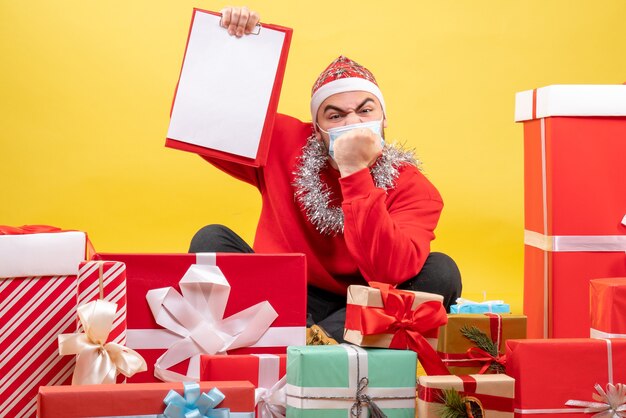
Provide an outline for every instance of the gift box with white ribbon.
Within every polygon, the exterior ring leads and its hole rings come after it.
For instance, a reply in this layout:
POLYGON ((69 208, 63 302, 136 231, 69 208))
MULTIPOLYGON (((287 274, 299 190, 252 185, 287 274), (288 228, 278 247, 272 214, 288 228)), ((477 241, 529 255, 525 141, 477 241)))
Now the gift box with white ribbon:
POLYGON ((86 258, 88 242, 85 232, 76 231, 63 231, 58 228, 38 225, 17 228, 0 226, 0 417, 34 417, 36 412, 36 396, 39 385, 57 385, 70 383, 75 361, 73 356, 63 357, 58 354, 57 335, 76 331, 77 277, 80 262, 86 258))
POLYGON ((410 350, 366 349, 348 344, 320 346, 289 347, 287 355, 287 382, 286 386, 287 416, 291 418, 326 417, 344 417, 361 418, 386 416, 390 418, 414 418, 416 397, 416 353, 410 350))
POLYGON ((626 409, 626 339, 598 339, 583 338, 579 339, 543 339, 511 340, 507 341, 507 374, 515 379, 515 394, 514 405, 515 417, 539 417, 544 418, 596 416, 615 417, 626 409))
POLYGON ((256 417, 261 418, 284 418, 285 412, 286 354, 277 355, 269 354, 254 354, 250 355, 201 355, 200 380, 223 380, 250 381, 255 387, 256 417))
POLYGON ((528 317, 528 334, 529 338, 564 337, 585 337, 589 335, 589 305, 588 288, 590 278, 626 276, 626 165, 623 157, 626 152, 626 85, 554 85, 516 94, 515 121, 524 123, 525 252, 524 271, 524 312, 528 317))
POLYGON ((305 345, 306 327, 306 270, 304 254, 269 255, 261 254, 200 253, 196 254, 96 254, 95 259, 124 262, 127 268, 127 347, 137 351, 147 362, 149 372, 137 374, 127 381, 134 382, 197 380, 200 368, 200 354, 212 354, 285 353, 287 345, 305 345))

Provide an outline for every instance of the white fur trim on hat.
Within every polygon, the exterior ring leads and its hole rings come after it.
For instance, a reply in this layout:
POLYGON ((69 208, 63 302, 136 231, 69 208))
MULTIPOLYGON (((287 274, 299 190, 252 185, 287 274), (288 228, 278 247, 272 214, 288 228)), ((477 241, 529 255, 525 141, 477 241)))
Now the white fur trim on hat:
POLYGON ((313 95, 310 102, 312 121, 316 124, 316 115, 321 104, 329 97, 335 94, 352 91, 365 91, 370 93, 377 97, 380 102, 384 113, 386 114, 385 105, 382 93, 377 85, 368 80, 361 78, 354 77, 350 78, 343 78, 332 81, 320 87, 313 95))

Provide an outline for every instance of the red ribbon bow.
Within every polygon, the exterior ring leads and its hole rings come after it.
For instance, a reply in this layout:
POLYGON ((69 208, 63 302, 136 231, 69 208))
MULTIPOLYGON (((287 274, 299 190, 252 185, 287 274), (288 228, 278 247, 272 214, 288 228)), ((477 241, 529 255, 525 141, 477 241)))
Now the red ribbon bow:
POLYGON ((391 333, 393 337, 389 347, 400 349, 411 349, 419 354, 419 358, 427 374, 444 375, 450 374, 434 349, 425 338, 425 334, 447 323, 447 315, 442 303, 438 301, 428 301, 420 304, 413 311, 412 307, 416 296, 411 292, 396 290, 387 284, 371 282, 370 286, 380 290, 384 308, 369 308, 361 310, 362 335, 367 335, 391 333))
POLYGON ((487 370, 494 362, 500 364, 504 369, 506 366, 506 355, 501 355, 493 356, 488 352, 478 347, 471 347, 466 352, 468 357, 473 360, 483 363, 481 368, 477 374, 484 374, 487 370))

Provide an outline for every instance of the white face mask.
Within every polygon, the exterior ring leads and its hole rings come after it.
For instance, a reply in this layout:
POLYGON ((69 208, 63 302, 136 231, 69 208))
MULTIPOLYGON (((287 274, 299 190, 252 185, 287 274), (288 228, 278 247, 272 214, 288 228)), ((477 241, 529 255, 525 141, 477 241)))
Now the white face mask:
POLYGON ((369 129, 378 136, 381 140, 381 147, 384 147, 384 140, 381 133, 382 125, 382 118, 381 120, 359 123, 333 128, 332 128, 327 131, 323 130, 318 124, 318 128, 329 136, 329 155, 334 159, 334 149, 333 151, 334 142, 336 139, 345 133, 350 131, 356 129, 364 128, 369 129))

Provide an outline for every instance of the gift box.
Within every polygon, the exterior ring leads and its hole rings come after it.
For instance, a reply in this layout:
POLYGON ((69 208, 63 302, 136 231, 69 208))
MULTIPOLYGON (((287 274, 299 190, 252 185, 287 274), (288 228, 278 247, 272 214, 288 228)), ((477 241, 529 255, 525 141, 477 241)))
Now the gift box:
POLYGON ((476 416, 495 418, 502 418, 513 417, 513 400, 515 389, 515 380, 508 375, 472 375, 450 376, 422 376, 418 378, 417 401, 417 415, 421 418, 438 417, 443 416, 443 411, 447 409, 452 410, 464 409, 469 406, 476 416), (446 391, 453 391, 460 396, 446 396, 446 391), (476 409, 480 410, 480 415, 475 413, 476 409))
POLYGON ((71 380, 74 363, 74 357, 62 357, 58 355, 57 338, 58 334, 76 331, 77 277, 79 263, 85 259, 88 241, 85 233, 76 231, 62 231, 58 228, 38 226, 11 228, 0 226, 0 337, 0 417, 34 417, 36 410, 36 396, 38 386, 68 384, 71 380))
POLYGON ((586 337, 589 333, 589 310, 588 283, 591 278, 626 276, 626 228, 624 217, 626 205, 626 167, 622 157, 626 151, 626 86, 557 85, 519 93, 516 97, 516 121, 524 121, 525 258, 524 263, 524 312, 528 317, 528 336, 532 338, 549 337, 586 337))
POLYGON ((590 336, 597 338, 626 338, 626 277, 616 278, 594 279, 590 281, 590 313, 591 325, 590 336))
MULTIPOLYGON (((507 341, 507 374, 516 380, 514 408, 516 417, 528 416, 555 417, 573 417, 580 416, 583 408, 565 405, 570 401, 574 401, 607 403, 596 387, 605 390, 608 384, 626 383, 626 340, 622 339, 543 339, 511 340, 507 341), (594 394, 599 396, 598 400, 594 400, 594 394)), ((626 403, 626 399, 620 399, 620 404, 626 403)), ((603 411, 601 406, 596 412, 603 411)))
POLYGON ((201 355, 200 380, 221 380, 250 381, 255 387, 255 402, 257 406, 256 416, 262 418, 271 418, 285 415, 285 404, 284 393, 286 369, 286 355, 260 354, 250 355, 201 355))
POLYGON ((201 254, 96 254, 95 259, 124 262, 127 269, 127 298, 134 301, 127 306, 127 346, 141 354, 148 364, 148 372, 135 374, 128 382, 156 382, 155 371, 161 380, 182 380, 197 379, 200 368, 200 355, 221 353, 226 350, 230 354, 264 353, 273 354, 285 353, 287 345, 305 344, 306 326, 306 269, 304 255, 300 254, 201 254), (254 325, 263 322, 267 328, 254 325))
POLYGON ((509 339, 521 339, 526 338, 526 319, 525 315, 499 314, 449 314, 447 324, 440 328, 437 352, 452 374, 461 375, 504 372, 505 356, 506 349, 505 342, 509 339), (492 350, 481 349, 480 344, 465 335, 473 326, 477 331, 472 334, 480 334, 487 337, 493 343, 492 350))
POLYGON ((363 418, 370 416, 369 409, 378 407, 388 418, 415 418, 415 387, 416 353, 408 350, 366 349, 348 344, 321 346, 289 347, 287 353, 287 383, 286 387, 287 407, 287 414, 290 418, 307 417, 332 417, 349 416, 363 418))
POLYGON ((510 313, 510 305, 501 300, 494 300, 481 302, 477 302, 461 298, 457 298, 456 304, 450 306, 450 313, 455 314, 476 314, 493 313, 506 314, 510 313))
POLYGON ((446 323, 446 314, 442 304, 444 297, 435 294, 394 289, 386 284, 373 282, 368 286, 353 285, 348 287, 344 340, 360 346, 405 349, 410 349, 418 353, 420 362, 428 374, 447 374, 445 367, 440 361, 435 351, 440 326, 446 323))
MULTIPOLYGON (((131 416, 162 417, 167 404, 163 401, 171 399, 175 401, 180 398, 169 391, 174 391, 185 398, 192 407, 196 406, 201 407, 202 402, 196 402, 191 398, 200 391, 212 395, 210 391, 215 387, 224 395, 224 399, 216 407, 221 408, 229 408, 231 412, 230 418, 254 418, 254 388, 250 382, 215 381, 196 384, 200 388, 178 382, 173 383, 108 384, 96 385, 48 387, 42 386, 37 397, 38 418, 126 417, 131 416)), ((183 414, 167 416, 186 416, 183 414)))

